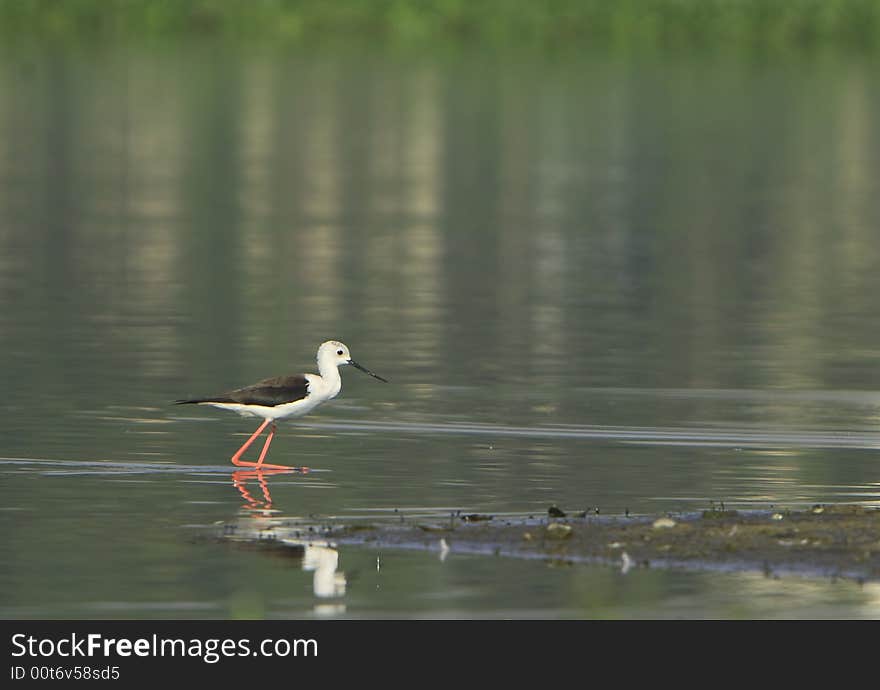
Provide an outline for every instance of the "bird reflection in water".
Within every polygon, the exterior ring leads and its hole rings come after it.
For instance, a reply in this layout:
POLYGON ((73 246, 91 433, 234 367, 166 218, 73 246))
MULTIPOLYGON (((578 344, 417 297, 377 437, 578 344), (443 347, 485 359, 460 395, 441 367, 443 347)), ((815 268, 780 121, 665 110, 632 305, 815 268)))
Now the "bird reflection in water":
MULTIPOLYGON (((274 508, 268 478, 275 474, 290 474, 290 470, 238 470, 232 473, 232 483, 245 501, 242 507, 243 514, 225 526, 223 538, 240 546, 281 558, 294 561, 303 571, 313 572, 312 590, 315 596, 323 600, 343 597, 346 592, 347 580, 344 572, 338 571, 339 554, 332 542, 322 539, 303 538, 303 525, 290 525, 289 519, 272 516, 279 511, 274 508), (255 481, 259 494, 253 484, 249 487, 247 483, 255 481)), ((324 617, 345 613, 345 604, 336 602, 315 604, 314 612, 324 617)))
POLYGON ((242 508, 249 511, 270 513, 272 509, 272 499, 266 476, 281 473, 288 473, 283 470, 240 470, 232 472, 232 482, 245 501, 242 508), (262 493, 262 498, 256 498, 247 487, 247 482, 255 479, 262 493))

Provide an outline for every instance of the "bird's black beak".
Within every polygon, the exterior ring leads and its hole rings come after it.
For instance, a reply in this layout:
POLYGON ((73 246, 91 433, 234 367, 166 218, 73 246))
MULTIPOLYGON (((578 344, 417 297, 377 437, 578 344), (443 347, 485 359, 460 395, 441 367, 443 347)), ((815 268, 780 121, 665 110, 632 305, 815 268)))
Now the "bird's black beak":
POLYGON ((388 383, 386 379, 374 373, 351 359, 347 362, 354 367, 375 378, 383 382, 388 383))

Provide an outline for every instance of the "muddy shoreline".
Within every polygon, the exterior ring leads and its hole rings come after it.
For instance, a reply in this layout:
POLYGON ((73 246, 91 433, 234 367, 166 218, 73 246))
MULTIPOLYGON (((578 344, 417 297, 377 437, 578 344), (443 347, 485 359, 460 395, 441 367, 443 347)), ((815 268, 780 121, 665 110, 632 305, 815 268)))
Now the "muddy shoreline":
POLYGON ((694 514, 666 516, 569 516, 552 506, 545 517, 510 518, 485 515, 453 515, 444 520, 401 519, 366 523, 338 523, 333 520, 314 522, 289 518, 245 518, 224 526, 222 538, 266 547, 296 549, 319 540, 334 546, 365 546, 433 551, 444 557, 458 553, 547 560, 562 563, 597 563, 617 567, 626 572, 634 568, 659 567, 722 571, 756 571, 771 575, 795 575, 852 579, 860 582, 880 581, 880 510, 848 505, 816 506, 808 510, 753 511, 709 510, 694 514))

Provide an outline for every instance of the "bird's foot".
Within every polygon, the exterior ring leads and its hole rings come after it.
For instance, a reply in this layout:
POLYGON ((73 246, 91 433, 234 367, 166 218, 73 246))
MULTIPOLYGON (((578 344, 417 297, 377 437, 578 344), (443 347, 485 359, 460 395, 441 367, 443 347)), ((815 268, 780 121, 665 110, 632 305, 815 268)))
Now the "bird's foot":
POLYGON ((309 467, 303 467, 289 466, 265 463, 245 461, 234 458, 233 457, 232 462, 235 466, 240 467, 252 468, 252 470, 257 472, 265 470, 287 471, 305 473, 309 472, 309 467))

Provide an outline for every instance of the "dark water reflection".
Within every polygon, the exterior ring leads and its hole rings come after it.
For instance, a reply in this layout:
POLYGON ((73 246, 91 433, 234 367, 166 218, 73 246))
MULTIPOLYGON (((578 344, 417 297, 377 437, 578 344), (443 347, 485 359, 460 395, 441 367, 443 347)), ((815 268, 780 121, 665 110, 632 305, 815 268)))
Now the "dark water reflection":
MULTIPOLYGON (((272 460, 316 468, 310 475, 272 478, 274 507, 288 515, 366 515, 415 510, 542 511, 550 504, 609 512, 692 510, 720 500, 745 506, 843 501, 880 505, 878 295, 880 285, 878 120, 880 92, 870 60, 826 56, 770 65, 731 60, 551 60, 306 56, 205 45, 186 49, 7 50, 0 62, 0 306, 0 348, 5 390, 0 426, 0 467, 7 489, 0 517, 10 557, 0 568, 3 615, 294 615, 311 610, 306 598, 256 597, 246 584, 254 576, 268 593, 290 590, 290 572, 263 560, 191 543, 187 526, 230 520, 242 504, 226 460, 255 424, 213 411, 173 409, 167 401, 310 367, 319 341, 339 337, 392 387, 347 370, 343 396, 302 425, 283 424, 272 450, 272 460)), ((573 595, 525 601, 529 581, 548 575, 533 564, 516 566, 524 581, 487 605, 456 591, 432 558, 396 555, 403 604, 348 588, 347 615, 545 612, 549 615, 751 615, 712 604, 727 590, 708 579, 650 575, 648 608, 632 608, 615 594, 585 609, 573 595), (664 596, 688 589, 688 605, 664 596)), ((465 559, 474 591, 493 586, 477 559, 465 559)), ((838 611, 863 615, 858 595, 838 611)))

